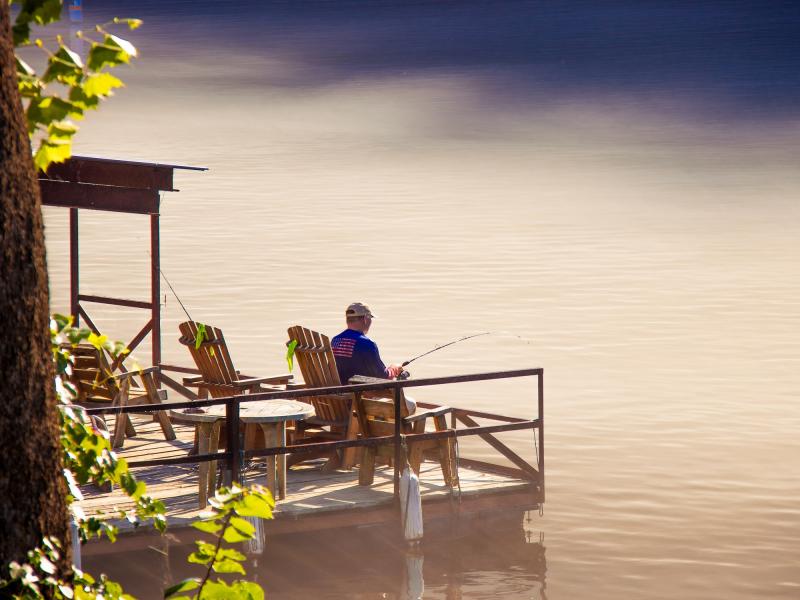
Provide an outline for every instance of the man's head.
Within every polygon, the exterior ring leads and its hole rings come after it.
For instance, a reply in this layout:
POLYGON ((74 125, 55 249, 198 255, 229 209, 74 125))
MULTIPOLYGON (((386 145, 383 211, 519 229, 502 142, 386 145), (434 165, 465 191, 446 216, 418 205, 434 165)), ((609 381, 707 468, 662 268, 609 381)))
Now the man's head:
POLYGON ((369 329, 374 316, 367 305, 357 302, 349 305, 346 310, 345 314, 348 328, 366 333, 369 329))

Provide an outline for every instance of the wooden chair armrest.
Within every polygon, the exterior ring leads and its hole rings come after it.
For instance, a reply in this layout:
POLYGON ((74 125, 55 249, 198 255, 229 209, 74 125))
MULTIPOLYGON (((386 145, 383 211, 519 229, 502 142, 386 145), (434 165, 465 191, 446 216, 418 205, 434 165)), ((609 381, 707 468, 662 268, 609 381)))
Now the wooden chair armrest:
POLYGON ((286 386, 286 390, 290 390, 303 389, 307 387, 305 383, 287 383, 286 386))
POLYGON ((260 377, 252 377, 244 375, 241 380, 231 383, 239 387, 247 387, 263 383, 270 384, 284 384, 293 379, 293 375, 289 374, 283 374, 283 375, 260 377))
POLYGON ((183 378, 182 382, 184 386, 191 386, 196 387, 203 383, 203 376, 196 376, 194 377, 189 377, 183 378))
MULTIPOLYGON (((136 405, 140 405, 145 403, 148 396, 146 393, 137 393, 129 396, 127 404, 131 406, 136 405)), ((156 392, 158 398, 162 403, 168 401, 168 391, 164 389, 161 389, 156 392)))
POLYGON ((140 375, 141 376, 145 376, 149 374, 155 373, 159 371, 159 368, 155 366, 146 369, 138 370, 132 370, 127 372, 115 374, 115 378, 120 380, 128 378, 128 377, 140 375))
POLYGON ((321 418, 319 417, 313 416, 306 419, 299 420, 295 423, 301 428, 306 427, 339 426, 343 425, 343 421, 330 420, 321 418))
POLYGON ((357 384, 380 383, 385 383, 391 381, 390 379, 373 377, 360 375, 353 375, 348 381, 349 384, 357 384))
POLYGON ((452 412, 453 408, 449 407, 444 406, 434 409, 428 409, 415 413, 404 418, 404 422, 408 423, 412 423, 431 417, 442 416, 452 412))

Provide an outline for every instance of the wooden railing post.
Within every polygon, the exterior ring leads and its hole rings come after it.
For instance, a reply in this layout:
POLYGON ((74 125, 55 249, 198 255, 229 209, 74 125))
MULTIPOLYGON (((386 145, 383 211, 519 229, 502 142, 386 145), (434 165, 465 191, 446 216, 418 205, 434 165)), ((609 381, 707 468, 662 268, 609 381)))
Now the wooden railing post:
POLYGON ((226 481, 226 485, 230 485, 235 482, 240 482, 241 461, 239 432, 240 428, 239 421, 239 403, 235 397, 231 397, 226 402, 227 467, 226 481))
POLYGON ((401 426, 402 422, 401 411, 401 388, 397 384, 394 389, 394 410, 395 418, 394 441, 394 498, 399 501, 400 465, 402 455, 401 440, 401 426))
POLYGON ((538 403, 538 414, 539 424, 538 428, 539 436, 539 447, 538 466, 540 481, 541 497, 543 503, 545 498, 544 473, 544 423, 543 412, 544 408, 543 393, 543 369, 540 369, 537 377, 538 385, 537 393, 538 403))

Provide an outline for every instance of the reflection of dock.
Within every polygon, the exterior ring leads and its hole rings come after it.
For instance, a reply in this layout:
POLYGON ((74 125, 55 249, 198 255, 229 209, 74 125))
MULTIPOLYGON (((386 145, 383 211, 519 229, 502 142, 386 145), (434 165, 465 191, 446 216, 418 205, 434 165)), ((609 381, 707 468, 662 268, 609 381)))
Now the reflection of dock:
MULTIPOLYGON (((397 510, 394 500, 394 474, 391 466, 376 467, 375 482, 370 486, 358 486, 358 470, 323 472, 320 463, 310 462, 289 470, 286 500, 278 502, 275 513, 275 519, 267 524, 267 533, 307 531, 354 525, 364 525, 398 521, 397 510)), ((425 520, 449 516, 457 512, 463 517, 493 510, 530 510, 536 508, 542 499, 536 482, 497 471, 493 472, 470 465, 469 461, 459 465, 461 487, 460 494, 451 492, 444 482, 438 463, 427 460, 422 464, 420 482, 425 520)), ((134 474, 147 484, 149 494, 165 503, 171 531, 188 525, 198 514, 198 470, 196 464, 176 464, 133 467, 134 474)), ((147 418, 134 416, 138 436, 125 440, 125 446, 117 454, 130 462, 185 458, 193 443, 193 429, 183 425, 173 425, 178 439, 166 441, 158 425, 147 418)), ((82 506, 87 513, 112 512, 115 505, 121 508, 132 505, 121 491, 106 493, 94 488, 87 488, 82 506)), ((251 463, 245 471, 246 483, 264 483, 264 463, 251 463)), ((120 525, 123 530, 131 528, 124 520, 120 525)))
MULTIPOLYGON (((547 564, 545 546, 538 538, 530 540, 523 526, 523 514, 517 510, 489 519, 453 519, 436 530, 436 535, 429 535, 412 555, 397 535, 397 526, 351 527, 286 534, 268 534, 263 554, 252 558, 246 567, 249 577, 263 586, 269 599, 278 600, 324 597, 328 598, 408 600, 411 590, 424 586, 424 598, 485 598, 497 595, 503 597, 545 598, 547 564)), ((198 574, 195 567, 186 563, 186 556, 195 548, 190 536, 152 535, 124 536, 115 544, 93 543, 84 548, 84 564, 91 569, 97 563, 114 579, 131 582, 125 589, 141 598, 157 597, 165 584, 198 574)))

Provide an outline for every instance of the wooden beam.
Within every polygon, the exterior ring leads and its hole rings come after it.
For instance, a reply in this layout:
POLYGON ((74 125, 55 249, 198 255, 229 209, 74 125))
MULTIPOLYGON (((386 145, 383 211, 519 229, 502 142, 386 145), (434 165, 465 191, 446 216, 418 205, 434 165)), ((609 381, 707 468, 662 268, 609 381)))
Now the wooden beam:
POLYGON ((188 388, 162 372, 160 374, 160 380, 162 384, 193 400, 197 399, 199 396, 188 388))
POLYGON ((142 189, 57 181, 40 178, 39 182, 43 205, 82 209, 88 209, 141 214, 155 214, 159 213, 160 198, 157 190, 142 189))
POLYGON ((122 306, 134 308, 151 309, 151 303, 149 302, 131 300, 92 295, 81 294, 78 298, 79 301, 91 302, 96 303, 122 306))
MULTIPOLYGON (((515 423, 528 421, 528 419, 501 415, 476 411, 470 409, 452 408, 453 412, 457 414, 462 414, 473 417, 480 418, 484 418, 504 422, 515 423)), ((439 405, 423 402, 417 402, 417 406, 420 408, 429 409, 439 408, 439 405)))
MULTIPOLYGON (((489 433, 480 433, 480 437, 514 464, 521 469, 539 478, 539 472, 495 437, 489 433)), ((457 414, 457 419, 469 427, 480 427, 479 424, 464 414, 457 414)))
POLYGON ((58 181, 89 184, 109 185, 140 189, 173 191, 173 167, 165 165, 109 160, 81 157, 73 157, 62 163, 55 163, 50 165, 46 174, 40 174, 40 178, 58 181))

